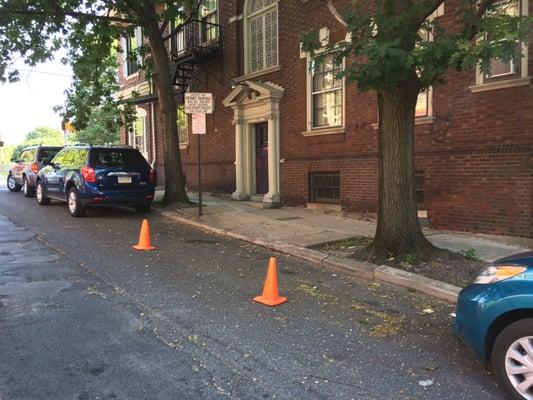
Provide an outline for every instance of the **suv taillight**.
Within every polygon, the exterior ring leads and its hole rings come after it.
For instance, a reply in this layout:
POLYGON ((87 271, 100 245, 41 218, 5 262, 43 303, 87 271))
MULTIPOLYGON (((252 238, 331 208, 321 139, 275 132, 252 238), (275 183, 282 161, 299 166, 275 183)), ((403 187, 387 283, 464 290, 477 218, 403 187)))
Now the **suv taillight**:
POLYGON ((89 183, 93 183, 96 182, 96 177, 95 172, 93 168, 89 166, 84 166, 83 168, 82 166, 81 172, 84 180, 89 183))
POLYGON ((34 162, 35 163, 32 163, 31 167, 31 171, 34 173, 38 173, 39 171, 39 167, 38 163, 34 162))
POLYGON ((155 186, 157 179, 157 174, 155 170, 154 169, 150 169, 148 173, 148 177, 149 183, 154 184, 155 186))

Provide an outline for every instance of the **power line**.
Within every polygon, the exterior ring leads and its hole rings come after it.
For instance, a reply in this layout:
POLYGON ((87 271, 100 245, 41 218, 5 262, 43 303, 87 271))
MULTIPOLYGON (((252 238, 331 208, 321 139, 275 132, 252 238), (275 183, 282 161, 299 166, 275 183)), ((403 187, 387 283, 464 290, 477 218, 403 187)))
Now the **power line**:
POLYGON ((34 73, 41 74, 58 76, 67 77, 72 77, 72 75, 70 74, 64 74, 52 72, 40 71, 28 69, 16 69, 21 72, 34 73))

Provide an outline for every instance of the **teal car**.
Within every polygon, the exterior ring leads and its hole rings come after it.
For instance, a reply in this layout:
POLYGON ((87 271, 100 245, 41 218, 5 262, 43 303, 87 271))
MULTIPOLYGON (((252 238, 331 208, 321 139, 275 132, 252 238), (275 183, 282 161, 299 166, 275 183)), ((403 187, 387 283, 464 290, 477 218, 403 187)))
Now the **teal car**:
POLYGON ((533 251, 504 258, 483 270, 473 283, 460 292, 457 305, 455 327, 456 332, 465 342, 471 346, 479 358, 491 366, 497 380, 510 399, 521 399, 533 400, 533 251))

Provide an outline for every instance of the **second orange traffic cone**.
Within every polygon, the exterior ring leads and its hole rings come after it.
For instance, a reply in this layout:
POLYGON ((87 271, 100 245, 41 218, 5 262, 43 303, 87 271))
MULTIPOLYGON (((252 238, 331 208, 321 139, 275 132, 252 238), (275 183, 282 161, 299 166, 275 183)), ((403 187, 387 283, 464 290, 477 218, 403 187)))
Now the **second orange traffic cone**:
POLYGON ((270 306, 276 306, 283 303, 287 301, 287 297, 280 297, 278 289, 277 268, 277 262, 275 257, 270 257, 267 275, 262 295, 258 296, 253 299, 256 302, 270 306))
POLYGON ((139 239, 139 241, 138 245, 131 246, 134 248, 138 250, 153 250, 157 248, 153 246, 152 247, 150 240, 150 233, 148 221, 147 219, 144 219, 142 223, 139 239))

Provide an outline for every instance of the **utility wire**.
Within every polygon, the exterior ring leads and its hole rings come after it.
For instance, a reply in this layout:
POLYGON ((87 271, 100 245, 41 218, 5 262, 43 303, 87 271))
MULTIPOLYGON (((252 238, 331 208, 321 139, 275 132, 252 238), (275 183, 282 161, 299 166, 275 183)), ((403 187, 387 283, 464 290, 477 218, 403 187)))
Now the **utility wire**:
POLYGON ((27 69, 16 69, 20 72, 34 73, 41 74, 58 76, 67 77, 72 77, 72 75, 67 74, 63 74, 59 73, 42 71, 27 69))

